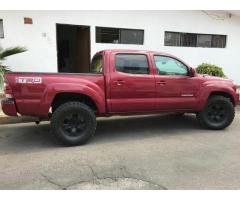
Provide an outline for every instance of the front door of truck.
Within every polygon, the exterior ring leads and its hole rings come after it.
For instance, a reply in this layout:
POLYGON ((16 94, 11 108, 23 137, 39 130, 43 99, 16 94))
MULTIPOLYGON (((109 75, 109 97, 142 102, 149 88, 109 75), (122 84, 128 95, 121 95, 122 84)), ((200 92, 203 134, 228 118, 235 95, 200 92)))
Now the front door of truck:
POLYGON ((156 85, 157 99, 156 97, 157 105, 157 109, 160 110, 172 111, 181 110, 191 110, 196 108, 198 100, 199 83, 196 77, 191 77, 190 75, 189 68, 184 64, 180 61, 174 58, 166 56, 159 55, 155 55, 153 59, 154 60, 157 73, 155 79, 156 77, 156 85))
POLYGON ((110 87, 110 96, 109 100, 110 106, 110 112, 113 113, 139 112, 152 111, 156 109, 155 98, 156 98, 155 83, 155 79, 151 69, 149 60, 149 55, 145 54, 123 53, 113 53, 111 62, 113 66, 110 73, 111 74, 110 87))

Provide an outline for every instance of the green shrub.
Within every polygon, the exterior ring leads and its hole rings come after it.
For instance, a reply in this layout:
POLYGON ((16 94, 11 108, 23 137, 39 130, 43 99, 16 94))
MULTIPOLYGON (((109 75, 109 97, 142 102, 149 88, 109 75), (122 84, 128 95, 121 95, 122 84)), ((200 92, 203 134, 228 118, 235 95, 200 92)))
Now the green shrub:
POLYGON ((198 66, 196 69, 197 73, 202 74, 207 74, 212 76, 225 77, 225 75, 221 67, 218 67, 218 66, 206 63, 203 63, 199 65, 198 66))

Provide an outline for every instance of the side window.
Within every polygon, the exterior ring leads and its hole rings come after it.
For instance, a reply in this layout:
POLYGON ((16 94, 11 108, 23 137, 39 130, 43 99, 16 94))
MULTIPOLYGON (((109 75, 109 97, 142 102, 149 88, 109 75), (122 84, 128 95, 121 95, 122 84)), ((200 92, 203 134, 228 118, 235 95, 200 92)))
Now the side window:
POLYGON ((90 72, 93 73, 102 73, 103 71, 103 56, 101 55, 95 55, 92 60, 91 65, 91 67, 90 72))
POLYGON ((149 70, 148 61, 146 55, 136 54, 117 54, 116 57, 116 64, 115 62, 116 69, 117 71, 126 73, 135 74, 149 74, 149 70))
POLYGON ((186 66, 184 64, 177 60, 169 57, 163 56, 154 56, 156 68, 159 75, 180 75, 185 76, 183 75, 188 75, 188 70, 186 66))
POLYGON ((4 34, 3 25, 3 21, 4 20, 0 19, 0 38, 4 38, 4 34))

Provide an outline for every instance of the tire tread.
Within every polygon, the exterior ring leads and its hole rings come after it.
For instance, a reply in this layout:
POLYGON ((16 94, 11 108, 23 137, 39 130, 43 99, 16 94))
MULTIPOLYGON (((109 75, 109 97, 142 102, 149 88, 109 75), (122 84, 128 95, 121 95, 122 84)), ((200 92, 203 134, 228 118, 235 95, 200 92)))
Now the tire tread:
POLYGON ((84 144, 94 135, 96 128, 97 123, 96 122, 96 117, 93 111, 90 107, 85 104, 81 102, 74 101, 70 101, 63 104, 56 108, 55 112, 52 114, 51 121, 51 131, 60 141, 66 145, 71 146, 84 144), (71 141, 67 141, 62 135, 58 133, 57 129, 58 123, 58 117, 60 114, 62 112, 69 107, 73 107, 85 109, 90 115, 93 120, 93 127, 89 133, 82 139, 79 141, 74 141, 76 142, 71 141))
POLYGON ((235 115, 235 110, 233 105, 229 98, 219 95, 215 95, 211 97, 210 97, 206 105, 207 106, 209 104, 214 101, 223 101, 228 104, 231 108, 232 113, 231 118, 229 118, 227 123, 225 125, 218 127, 213 127, 208 124, 204 118, 202 113, 205 111, 202 111, 198 113, 197 114, 197 119, 201 126, 208 129, 219 130, 223 129, 230 125, 234 119, 235 115))

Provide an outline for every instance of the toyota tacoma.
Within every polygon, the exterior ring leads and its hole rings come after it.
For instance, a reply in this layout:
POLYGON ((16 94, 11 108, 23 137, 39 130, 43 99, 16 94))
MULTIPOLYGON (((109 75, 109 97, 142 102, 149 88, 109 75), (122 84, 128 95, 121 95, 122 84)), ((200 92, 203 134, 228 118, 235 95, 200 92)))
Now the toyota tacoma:
POLYGON ((75 74, 67 73, 28 73, 10 72, 5 75, 5 89, 6 97, 2 102, 2 109, 5 114, 11 116, 23 115, 36 117, 39 119, 49 118, 51 122, 51 130, 62 142, 68 145, 78 145, 87 142, 94 134, 97 126, 96 117, 102 116, 125 115, 132 115, 152 113, 173 112, 180 114, 187 113, 195 113, 200 124, 204 127, 217 130, 225 128, 231 124, 234 118, 235 112, 235 108, 239 101, 239 95, 233 82, 229 79, 197 74, 194 68, 189 67, 186 63, 174 56, 164 53, 150 51, 128 50, 104 50, 95 54, 92 60, 90 68, 90 73, 75 74))

